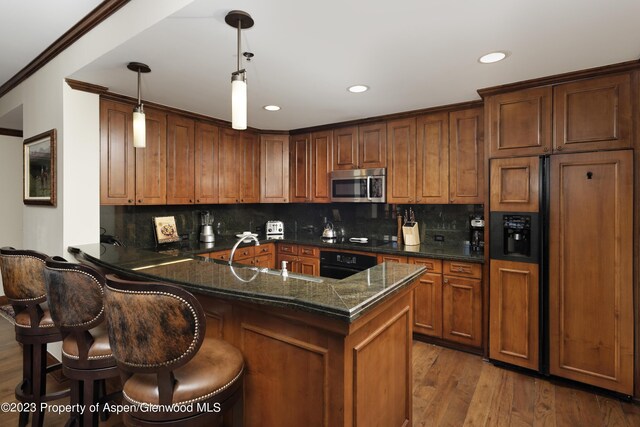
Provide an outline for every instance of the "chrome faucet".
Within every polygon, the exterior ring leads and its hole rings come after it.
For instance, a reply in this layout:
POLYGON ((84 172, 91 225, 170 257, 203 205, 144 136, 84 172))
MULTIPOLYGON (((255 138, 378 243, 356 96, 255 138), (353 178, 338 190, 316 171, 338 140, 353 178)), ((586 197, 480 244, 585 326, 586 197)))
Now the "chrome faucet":
POLYGON ((256 236, 249 234, 247 235, 242 237, 236 242, 231 251, 228 263, 230 265, 232 265, 233 260, 235 252, 240 244, 244 242, 248 239, 253 239, 255 242, 255 246, 260 246, 259 240, 258 240, 256 236))

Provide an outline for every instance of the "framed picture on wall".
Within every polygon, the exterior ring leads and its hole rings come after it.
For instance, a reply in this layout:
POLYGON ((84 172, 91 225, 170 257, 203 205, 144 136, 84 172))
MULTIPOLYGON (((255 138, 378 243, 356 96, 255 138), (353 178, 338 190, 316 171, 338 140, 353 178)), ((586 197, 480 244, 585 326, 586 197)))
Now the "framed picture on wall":
POLYGON ((29 205, 45 205, 56 206, 56 128, 24 140, 23 165, 23 196, 24 204, 29 205))

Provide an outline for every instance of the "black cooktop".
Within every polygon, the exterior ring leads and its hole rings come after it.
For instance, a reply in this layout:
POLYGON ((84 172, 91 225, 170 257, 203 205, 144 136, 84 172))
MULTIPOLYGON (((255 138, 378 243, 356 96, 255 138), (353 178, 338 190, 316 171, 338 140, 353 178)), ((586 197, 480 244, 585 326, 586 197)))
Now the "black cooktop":
POLYGON ((347 244, 356 246, 369 247, 377 247, 386 245, 390 245, 395 242, 383 240, 375 239, 370 239, 366 242, 350 241, 349 238, 339 238, 335 239, 328 239, 330 240, 325 239, 321 240, 325 243, 330 243, 347 244))

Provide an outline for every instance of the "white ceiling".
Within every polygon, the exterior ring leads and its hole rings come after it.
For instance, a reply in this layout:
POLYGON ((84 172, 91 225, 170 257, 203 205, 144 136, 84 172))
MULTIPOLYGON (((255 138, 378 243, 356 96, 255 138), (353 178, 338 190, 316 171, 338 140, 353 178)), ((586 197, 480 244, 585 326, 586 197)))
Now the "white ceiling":
MULTIPOLYGON (((293 129, 479 99, 476 89, 527 79, 637 59, 640 55, 640 1, 636 0, 483 0, 407 0, 392 2, 385 0, 325 0, 316 2, 293 0, 196 0, 184 9, 162 21, 70 76, 75 79, 106 86, 112 91, 132 96, 136 95, 136 75, 125 68, 127 62, 136 61, 147 63, 153 71, 143 76, 142 93, 144 99, 230 121, 230 73, 235 70, 236 31, 223 22, 228 10, 239 9, 250 13, 255 21, 255 27, 243 31, 243 50, 254 52, 255 58, 248 64, 249 126, 265 129, 293 129), (505 61, 489 65, 477 63, 478 56, 494 50, 505 50, 511 53, 505 61), (372 90, 362 94, 350 94, 345 88, 356 83, 368 84, 372 90), (273 114, 262 109, 265 104, 279 104, 283 109, 273 114)), ((4 4, 25 3, 0 0, 4 4)))

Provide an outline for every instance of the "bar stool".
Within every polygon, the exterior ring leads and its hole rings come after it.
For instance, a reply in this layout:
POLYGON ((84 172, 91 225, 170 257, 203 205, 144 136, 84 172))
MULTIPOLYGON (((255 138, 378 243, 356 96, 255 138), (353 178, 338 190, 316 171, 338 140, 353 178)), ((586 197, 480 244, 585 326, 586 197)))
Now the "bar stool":
POLYGON ((239 350, 225 341, 212 338, 204 339, 206 323, 203 309, 194 296, 180 287, 160 283, 134 282, 107 275, 107 284, 105 288, 105 306, 110 342, 123 379, 123 405, 132 405, 132 411, 124 414, 124 424, 131 426, 156 426, 160 425, 201 426, 220 425, 223 413, 232 408, 233 427, 242 425, 242 388, 244 364, 243 357, 239 350))
MULTIPOLYGON (((54 393, 46 394, 46 374, 62 367, 59 363, 47 367, 47 344, 61 341, 62 337, 59 329, 55 326, 46 303, 46 294, 44 274, 46 255, 35 251, 27 250, 17 250, 11 247, 2 247, 0 251, 0 266, 5 293, 15 312, 15 328, 16 340, 23 346, 23 380, 16 386, 15 393, 16 399, 20 402, 36 404, 32 419, 32 426, 42 426, 44 414, 41 410, 41 403, 59 399, 69 396, 69 389, 59 391, 54 393)), ((19 426, 26 426, 30 412, 25 411, 20 414, 19 426)))
POLYGON ((67 425, 98 426, 99 411, 89 411, 91 405, 103 403, 99 397, 105 397, 105 380, 120 376, 110 346, 104 316, 103 289, 105 281, 103 276, 91 267, 68 262, 60 256, 46 259, 45 280, 51 316, 55 324, 60 330, 63 336, 62 359, 63 374, 71 380, 71 405, 83 405, 85 410, 83 414, 73 413, 67 425))

